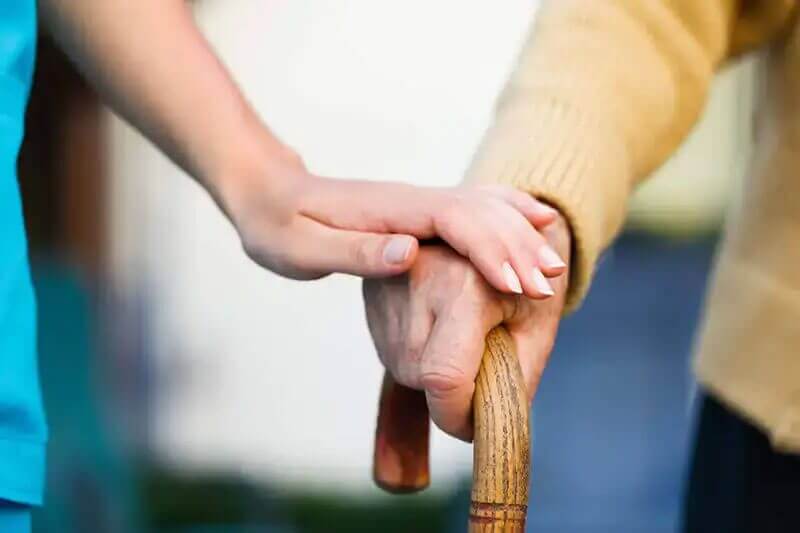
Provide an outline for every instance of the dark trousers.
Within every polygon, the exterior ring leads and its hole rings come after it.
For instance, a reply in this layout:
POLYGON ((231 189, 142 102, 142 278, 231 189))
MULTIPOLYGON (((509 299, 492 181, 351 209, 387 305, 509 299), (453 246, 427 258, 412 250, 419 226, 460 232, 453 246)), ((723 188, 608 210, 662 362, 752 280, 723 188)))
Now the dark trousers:
POLYGON ((689 533, 800 533, 800 456, 779 453, 772 449, 766 435, 709 396, 702 397, 693 458, 690 469, 684 509, 683 532, 689 533))

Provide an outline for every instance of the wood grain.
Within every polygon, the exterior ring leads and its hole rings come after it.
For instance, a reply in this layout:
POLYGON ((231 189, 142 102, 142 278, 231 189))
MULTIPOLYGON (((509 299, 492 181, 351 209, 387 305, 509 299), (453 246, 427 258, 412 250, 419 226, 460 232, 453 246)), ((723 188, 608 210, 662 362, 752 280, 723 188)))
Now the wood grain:
POLYGON ((475 425, 473 475, 469 524, 469 533, 520 533, 524 531, 528 500, 530 461, 529 410, 525 385, 518 359, 510 336, 504 328, 498 327, 491 331, 486 340, 486 347, 477 381, 473 404, 474 421, 475 425))
POLYGON ((424 392, 407 388, 395 382, 387 372, 383 381, 376 432, 373 462, 373 479, 378 486, 389 492, 396 493, 410 493, 425 489, 429 484, 429 435, 430 419, 424 392))
MULTIPOLYGON (((520 533, 524 532, 527 509, 530 465, 529 412, 525 383, 511 337, 503 327, 496 327, 487 336, 481 367, 477 378, 473 404, 475 430, 473 476, 469 522, 469 533, 520 533)), ((374 455, 374 479, 379 486, 391 492, 412 492, 426 487, 429 481, 428 460, 429 418, 423 393, 400 386, 387 374, 382 388, 374 455)))

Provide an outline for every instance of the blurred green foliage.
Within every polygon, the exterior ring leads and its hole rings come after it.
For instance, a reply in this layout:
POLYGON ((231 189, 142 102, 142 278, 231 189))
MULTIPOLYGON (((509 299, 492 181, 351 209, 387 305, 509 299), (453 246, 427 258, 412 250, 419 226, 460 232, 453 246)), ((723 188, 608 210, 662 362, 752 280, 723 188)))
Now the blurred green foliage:
POLYGON ((445 530, 448 516, 446 502, 425 495, 415 496, 400 496, 375 500, 361 501, 354 499, 340 498, 330 495, 299 495, 286 501, 284 508, 297 531, 304 533, 373 533, 377 531, 384 533, 406 533, 412 531, 420 533, 440 533, 445 530))
POLYGON ((360 499, 354 496, 318 492, 302 493, 279 493, 230 478, 180 476, 152 469, 143 481, 142 492, 144 496, 145 522, 153 533, 200 533, 222 531, 229 533, 243 533, 251 531, 283 533, 406 533, 440 533, 447 530, 448 521, 452 516, 452 507, 449 499, 428 494, 360 499))

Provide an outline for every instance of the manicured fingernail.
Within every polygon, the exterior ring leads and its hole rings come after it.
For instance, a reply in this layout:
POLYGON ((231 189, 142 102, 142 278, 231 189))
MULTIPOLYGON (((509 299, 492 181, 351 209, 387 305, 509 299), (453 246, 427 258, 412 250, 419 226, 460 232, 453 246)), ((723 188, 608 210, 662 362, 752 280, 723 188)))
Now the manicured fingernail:
POLYGON ((544 245, 540 247, 538 254, 541 266, 550 269, 563 268, 567 266, 558 254, 548 245, 544 245))
POLYGON ((554 291, 552 287, 543 274, 538 268, 534 268, 533 271, 533 277, 532 275, 533 282, 539 292, 545 295, 550 296, 555 295, 554 291))
POLYGON ((395 236, 390 239, 383 252, 383 259, 388 264, 401 264, 405 262, 413 244, 413 238, 406 236, 395 236))
POLYGON ((541 202, 537 202, 537 205, 540 210, 544 213, 549 215, 553 215, 558 213, 558 211, 554 208, 548 205, 541 202))
POLYGON ((510 264, 506 261, 502 266, 503 275, 506 283, 509 289, 513 292, 518 294, 522 294, 522 290, 521 283, 517 275, 510 264))

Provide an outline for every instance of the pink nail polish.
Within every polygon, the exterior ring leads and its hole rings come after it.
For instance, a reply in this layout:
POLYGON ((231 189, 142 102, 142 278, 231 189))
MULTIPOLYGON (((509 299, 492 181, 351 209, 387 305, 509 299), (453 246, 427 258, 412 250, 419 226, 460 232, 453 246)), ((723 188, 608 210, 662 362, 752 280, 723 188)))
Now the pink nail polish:
POLYGON ((519 278, 512 267, 509 262, 505 262, 502 266, 503 275, 505 280, 506 284, 511 291, 517 294, 522 294, 522 290, 521 283, 519 278))
POLYGON ((563 268, 567 266, 565 262, 561 258, 549 245, 542 245, 539 250, 538 253, 540 265, 546 268, 552 269, 563 268))
POLYGON ((548 205, 541 202, 538 202, 538 206, 541 211, 545 214, 552 216, 553 215, 557 215, 558 211, 554 208, 548 205))
POLYGON ((539 292, 545 295, 550 296, 554 295, 555 293, 552 287, 543 274, 538 268, 534 268, 532 277, 533 283, 536 287, 539 292))

